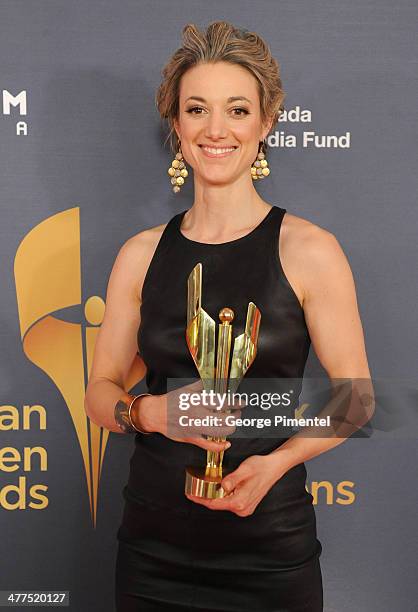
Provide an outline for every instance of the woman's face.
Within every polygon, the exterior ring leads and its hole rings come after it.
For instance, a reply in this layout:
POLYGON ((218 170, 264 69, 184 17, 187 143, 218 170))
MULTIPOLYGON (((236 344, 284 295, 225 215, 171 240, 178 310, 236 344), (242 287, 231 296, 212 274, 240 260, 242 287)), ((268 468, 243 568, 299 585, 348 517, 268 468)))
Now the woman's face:
POLYGON ((179 118, 173 122, 181 144, 181 148, 184 158, 193 168, 195 176, 209 184, 228 184, 244 176, 251 182, 250 168, 258 153, 259 141, 264 139, 271 125, 262 125, 259 98, 256 80, 250 72, 243 67, 225 62, 220 62, 213 64, 201 64, 189 69, 183 76, 180 83, 179 102, 179 118))

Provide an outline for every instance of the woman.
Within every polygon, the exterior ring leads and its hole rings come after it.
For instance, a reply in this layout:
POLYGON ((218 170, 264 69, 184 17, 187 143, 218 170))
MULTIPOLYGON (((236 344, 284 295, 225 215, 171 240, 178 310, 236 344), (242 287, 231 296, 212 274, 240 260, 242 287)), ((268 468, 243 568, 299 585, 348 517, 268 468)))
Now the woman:
POLYGON ((253 299, 262 314, 257 356, 248 373, 259 378, 302 378, 310 342, 330 378, 370 378, 351 269, 335 237, 329 232, 260 198, 254 184, 269 173, 263 144, 283 108, 283 93, 278 65, 260 36, 217 21, 201 32, 191 23, 183 28, 183 43, 165 67, 156 102, 161 115, 169 121, 176 159, 168 173, 175 192, 179 190, 192 166, 194 178, 194 203, 188 210, 174 216, 168 223, 142 232, 127 240, 118 254, 109 280, 105 316, 97 342, 86 398, 86 413, 96 423, 114 432, 136 432, 122 523, 118 532, 119 546, 116 567, 116 606, 118 611, 148 610, 297 611, 316 612, 323 609, 322 582, 319 558, 322 546, 318 540, 312 498, 305 488, 306 472, 304 461, 338 445, 345 438, 293 436, 287 439, 234 439, 223 460, 230 472, 222 481, 226 497, 210 500, 184 494, 185 465, 201 465, 207 454, 201 449, 226 450, 226 443, 206 439, 204 427, 197 436, 174 436, 167 426, 167 378, 198 377, 185 341, 187 277, 198 261, 203 265, 203 307, 215 320, 221 307, 228 305, 235 311, 234 336, 243 332, 247 303, 253 299), (146 379, 150 395, 133 396, 124 392, 132 372, 146 379))

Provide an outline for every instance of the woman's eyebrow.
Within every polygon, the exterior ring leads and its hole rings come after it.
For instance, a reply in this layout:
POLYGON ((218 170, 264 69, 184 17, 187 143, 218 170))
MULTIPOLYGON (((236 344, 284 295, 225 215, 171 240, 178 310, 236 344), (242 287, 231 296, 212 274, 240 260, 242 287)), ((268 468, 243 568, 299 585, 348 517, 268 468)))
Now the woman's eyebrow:
MULTIPOLYGON (((240 100, 244 100, 251 104, 252 104, 250 100, 247 98, 243 96, 232 96, 227 99, 227 103, 228 103, 240 100)), ((206 103, 205 99, 199 96, 191 96, 184 101, 186 102, 192 99, 206 103)))

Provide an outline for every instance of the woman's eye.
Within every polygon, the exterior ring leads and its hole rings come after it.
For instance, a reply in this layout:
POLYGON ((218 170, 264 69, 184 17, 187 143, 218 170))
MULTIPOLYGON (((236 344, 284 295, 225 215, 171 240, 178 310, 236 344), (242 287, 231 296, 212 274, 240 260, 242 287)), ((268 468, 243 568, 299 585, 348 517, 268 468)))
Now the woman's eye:
MULTIPOLYGON (((194 111, 197 110, 204 110, 200 107, 193 107, 189 109, 185 112, 187 112, 191 114, 195 114, 194 111)), ((202 114, 200 113, 195 113, 198 114, 202 114)))
POLYGON ((235 108, 232 110, 237 111, 243 111, 238 115, 236 116, 242 116, 242 112, 243 113, 246 115, 250 114, 249 113, 245 108, 235 108))

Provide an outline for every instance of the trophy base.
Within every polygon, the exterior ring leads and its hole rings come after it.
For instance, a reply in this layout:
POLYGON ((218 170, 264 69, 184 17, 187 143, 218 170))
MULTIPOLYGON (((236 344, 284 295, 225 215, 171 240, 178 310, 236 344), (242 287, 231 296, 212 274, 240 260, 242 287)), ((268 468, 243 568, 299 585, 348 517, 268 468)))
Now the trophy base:
POLYGON ((222 467, 222 477, 220 476, 210 475, 206 474, 206 467, 187 466, 186 469, 185 493, 198 497, 209 499, 222 498, 227 495, 221 485, 222 479, 230 472, 222 467))

